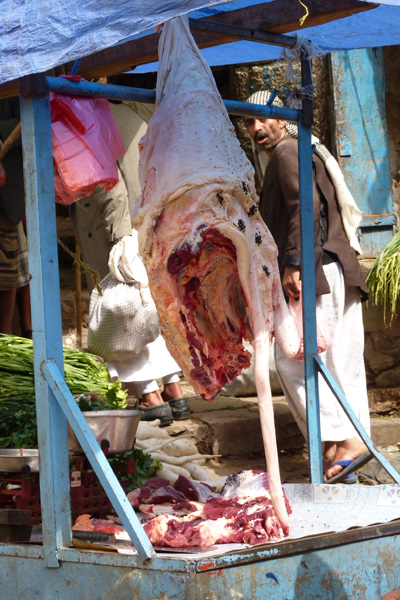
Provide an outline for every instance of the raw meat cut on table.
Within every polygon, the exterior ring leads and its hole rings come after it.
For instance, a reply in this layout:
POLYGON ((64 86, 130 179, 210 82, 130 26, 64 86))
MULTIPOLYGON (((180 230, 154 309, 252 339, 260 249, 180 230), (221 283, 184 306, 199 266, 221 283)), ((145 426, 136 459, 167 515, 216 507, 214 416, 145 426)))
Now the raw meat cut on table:
POLYGON ((111 518, 110 520, 91 518, 90 514, 83 514, 78 516, 71 530, 85 531, 89 531, 107 533, 113 534, 120 533, 125 531, 123 527, 115 523, 114 519, 111 518))
MULTIPOLYGON (((198 502, 187 503, 193 505, 193 511, 183 516, 180 503, 174 504, 175 496, 171 496, 172 501, 165 513, 163 509, 164 505, 153 505, 151 512, 146 504, 147 515, 157 515, 143 524, 144 529, 153 545, 181 548, 195 546, 206 547, 214 544, 231 543, 243 543, 252 545, 281 539, 281 528, 272 506, 269 491, 268 476, 265 472, 251 471, 243 471, 229 476, 220 494, 212 492, 204 497, 204 503, 198 502)), ((190 489, 191 481, 181 476, 174 485, 183 490, 190 489)), ((288 500, 284 497, 286 510, 290 515, 291 509, 288 500)), ((142 504, 138 508, 142 510, 142 504)))
POLYGON ((165 502, 172 504, 178 504, 189 501, 198 502, 206 502, 211 496, 215 495, 214 490, 207 484, 187 479, 186 477, 179 476, 172 487, 168 479, 156 477, 151 477, 142 487, 129 492, 127 496, 133 508, 137 508, 143 504, 161 504, 165 502))
POLYGON ((209 68, 203 59, 190 32, 187 17, 180 17, 165 24, 160 38, 156 104, 156 110, 140 143, 139 176, 143 193, 134 210, 134 224, 139 230, 139 248, 149 276, 150 289, 158 310, 162 333, 169 349, 197 393, 210 401, 226 383, 234 379, 250 362, 250 353, 243 348, 243 338, 250 340, 255 350, 255 375, 262 431, 273 505, 284 531, 288 532, 288 518, 281 488, 268 367, 269 340, 273 333, 286 356, 295 357, 300 349, 300 340, 284 299, 278 270, 276 246, 257 209, 253 168, 241 148, 209 68))
MULTIPOLYGON (((169 485, 169 481, 161 478, 153 477, 142 487, 128 494, 128 498, 135 509, 140 511, 138 515, 151 542, 154 546, 181 548, 197 546, 204 547, 225 543, 243 543, 252 545, 282 539, 282 530, 272 505, 269 490, 268 477, 267 473, 256 471, 244 471, 229 476, 225 485, 220 493, 216 493, 206 484, 201 484, 180 476, 173 486, 169 485)), ((80 530, 113 533, 124 532, 123 528, 110 520, 95 519, 84 513, 78 517, 73 528, 80 530)), ((284 496, 285 505, 289 515, 292 511, 288 501, 284 496)))

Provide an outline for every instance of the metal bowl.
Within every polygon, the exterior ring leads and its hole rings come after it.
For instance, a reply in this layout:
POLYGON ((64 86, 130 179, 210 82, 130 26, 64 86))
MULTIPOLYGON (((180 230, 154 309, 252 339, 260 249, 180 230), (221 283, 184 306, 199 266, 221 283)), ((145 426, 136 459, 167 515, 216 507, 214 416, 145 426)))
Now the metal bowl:
POLYGON ((39 472, 39 453, 37 449, 0 449, 0 472, 16 472, 20 473, 39 472))
MULTIPOLYGON (((133 448, 138 425, 142 415, 140 410, 123 410, 97 411, 85 411, 82 413, 86 419, 100 446, 105 450, 107 449, 109 453, 116 453, 129 451, 133 448)), ((70 426, 68 424, 68 447, 70 452, 81 454, 83 451, 77 439, 70 426)))

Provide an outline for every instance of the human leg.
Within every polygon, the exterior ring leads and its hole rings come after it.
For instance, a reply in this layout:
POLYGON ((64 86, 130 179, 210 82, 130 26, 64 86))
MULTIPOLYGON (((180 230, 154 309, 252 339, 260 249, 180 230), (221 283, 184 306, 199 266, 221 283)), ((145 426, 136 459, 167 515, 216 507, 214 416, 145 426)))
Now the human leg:
POLYGON ((164 386, 164 391, 163 389, 162 396, 165 401, 170 401, 179 398, 181 398, 183 393, 180 384, 180 379, 178 373, 173 373, 173 374, 165 376, 162 378, 164 386))
POLYGON ((31 312, 30 289, 29 284, 31 277, 29 270, 28 255, 27 240, 22 220, 18 225, 18 287, 16 297, 16 301, 19 317, 21 333, 22 336, 28 338, 32 338, 32 325, 31 312))
MULTIPOLYGON (((364 332, 362 316, 362 307, 359 293, 357 289, 344 286, 344 282, 340 279, 340 283, 344 288, 344 301, 335 299, 337 306, 340 310, 340 317, 335 325, 335 336, 333 336, 331 352, 327 366, 343 392, 351 407, 367 434, 370 435, 370 420, 367 391, 364 358, 364 332)), ((325 481, 341 472, 347 464, 364 455, 368 450, 356 431, 347 419, 344 430, 346 434, 342 440, 337 439, 338 435, 332 438, 337 445, 329 466, 325 473, 325 481)), ((339 293, 343 297, 343 291, 339 293)))
POLYGON ((173 417, 170 405, 163 400, 156 380, 148 380, 146 381, 136 382, 137 394, 140 400, 137 407, 142 413, 142 421, 151 421, 159 419, 161 425, 167 425, 173 421, 173 417))
POLYGON ((160 405, 164 403, 164 401, 162 397, 156 380, 151 380, 147 381, 138 382, 138 386, 140 390, 140 399, 141 397, 140 406, 143 407, 147 407, 160 405))
POLYGON ((32 325, 31 312, 30 293, 30 289, 29 285, 25 285, 17 290, 16 297, 16 303, 17 305, 20 323, 21 333, 22 336, 28 338, 32 338, 32 325))

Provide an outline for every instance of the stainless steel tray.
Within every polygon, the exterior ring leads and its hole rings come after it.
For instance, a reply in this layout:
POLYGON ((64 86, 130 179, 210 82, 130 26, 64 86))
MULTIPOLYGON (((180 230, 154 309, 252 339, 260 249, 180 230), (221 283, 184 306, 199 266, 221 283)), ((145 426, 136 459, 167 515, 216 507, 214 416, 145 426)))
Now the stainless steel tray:
MULTIPOLYGON (((108 449, 109 453, 125 452, 133 449, 137 429, 142 413, 137 410, 111 410, 109 411, 84 411, 83 414, 87 421, 97 440, 103 449, 108 449)), ((77 453, 83 453, 82 449, 77 439, 70 426, 68 424, 68 447, 70 452, 77 453)))
POLYGON ((24 473, 35 472, 39 472, 39 453, 37 449, 0 449, 0 472, 20 472, 24 473))

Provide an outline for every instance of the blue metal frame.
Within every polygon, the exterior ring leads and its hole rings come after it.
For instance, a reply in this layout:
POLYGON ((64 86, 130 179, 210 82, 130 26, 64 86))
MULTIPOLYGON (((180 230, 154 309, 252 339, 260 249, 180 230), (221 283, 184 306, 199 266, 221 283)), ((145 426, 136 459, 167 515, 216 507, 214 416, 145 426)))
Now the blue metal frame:
POLYGON ((57 251, 56 220, 53 177, 49 95, 42 95, 33 99, 20 98, 22 137, 24 164, 25 187, 27 200, 26 207, 29 250, 29 264, 32 275, 31 288, 34 349, 35 382, 40 460, 41 503, 43 518, 44 559, 47 567, 58 567, 57 548, 71 543, 69 468, 67 445, 67 423, 55 398, 46 382, 40 375, 41 363, 49 358, 54 359, 62 374, 63 364, 61 309, 57 251))
POLYGON ((356 430, 369 450, 374 456, 385 470, 393 479, 396 483, 400 483, 400 475, 385 457, 376 449, 371 439, 358 419, 355 414, 343 393, 332 376, 328 369, 319 356, 315 355, 313 358, 316 368, 321 374, 324 379, 331 390, 335 395, 342 407, 344 411, 353 424, 356 430))
POLYGON ((35 376, 35 393, 37 401, 38 433, 40 464, 41 503, 43 522, 44 559, 47 567, 58 567, 58 548, 71 544, 70 484, 67 439, 67 417, 76 435, 140 555, 146 560, 152 556, 153 549, 106 458, 63 379, 63 364, 61 302, 60 298, 53 174, 49 96, 48 92, 30 97, 20 96, 25 188, 28 201, 26 207, 29 248, 29 264, 32 275, 31 288, 35 376))
MULTIPOLYGON (((71 426, 130 536, 142 560, 147 561, 153 556, 153 549, 123 491, 63 379, 62 335, 51 141, 49 90, 76 95, 104 97, 154 103, 155 95, 153 91, 41 76, 41 86, 35 91, 20 96, 25 183, 27 196, 27 218, 30 270, 33 276, 31 285, 33 302, 32 308, 35 367, 35 388, 37 400, 39 447, 41 466, 41 494, 44 542, 44 560, 47 567, 59 567, 60 549, 71 544, 69 481, 67 438, 67 419, 71 426)), ((308 435, 311 482, 322 482, 322 457, 319 418, 318 371, 326 378, 333 392, 378 460, 399 484, 400 477, 376 450, 338 388, 317 355, 315 304, 314 244, 313 235, 311 122, 298 110, 225 101, 228 112, 235 114, 267 117, 299 121, 299 161, 302 263, 304 331, 305 357, 304 361, 308 410, 308 435)))
POLYGON ((144 566, 136 556, 125 556, 117 553, 61 548, 59 552, 62 569, 47 569, 43 563, 43 549, 38 546, 13 546, 0 544, 0 576, 2 587, 2 598, 28 600, 39 598, 46 600, 88 600, 88 598, 128 600, 198 600, 223 598, 227 600, 318 600, 322 598, 376 600, 384 593, 400 586, 400 539, 398 535, 398 522, 389 524, 315 537, 280 542, 229 553, 222 556, 196 559, 182 554, 177 558, 159 555, 144 566))
POLYGON ((311 129, 304 126, 300 119, 299 124, 299 178, 301 245, 303 322, 305 384, 307 403, 307 426, 308 434, 307 438, 309 454, 309 468, 311 481, 318 483, 323 482, 322 447, 321 443, 318 374, 315 367, 314 358, 317 354, 316 317, 316 298, 314 232, 313 207, 312 164, 311 129))

